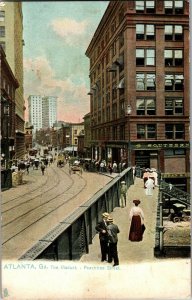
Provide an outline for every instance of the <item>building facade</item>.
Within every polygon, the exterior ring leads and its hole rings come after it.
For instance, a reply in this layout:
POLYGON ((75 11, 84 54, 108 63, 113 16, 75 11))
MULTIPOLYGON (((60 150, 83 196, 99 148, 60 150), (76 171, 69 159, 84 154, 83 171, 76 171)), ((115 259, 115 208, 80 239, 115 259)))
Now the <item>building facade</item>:
POLYGON ((91 153, 92 155, 91 148, 91 115, 92 114, 88 113, 83 117, 84 121, 84 129, 85 133, 84 137, 84 141, 85 155, 87 158, 91 158, 91 153))
POLYGON ((28 98, 28 105, 29 117, 29 121, 33 126, 33 131, 36 132, 36 130, 40 130, 42 127, 42 97, 39 95, 30 95, 28 98))
POLYGON ((23 85, 23 29, 22 2, 4 2, 4 5, 0 5, 0 44, 3 48, 6 54, 6 58, 11 68, 14 75, 19 83, 19 88, 16 90, 15 99, 15 158, 23 158, 25 149, 24 124, 24 116, 25 108, 24 104, 23 85))
POLYGON ((30 149, 32 149, 33 143, 32 145, 33 129, 33 125, 28 122, 26 122, 25 125, 25 153, 27 154, 30 149))
POLYGON ((34 129, 34 132, 41 129, 42 128, 51 128, 57 120, 57 97, 51 96, 30 95, 28 98, 29 121, 33 125, 34 129))
POLYGON ((155 168, 162 173, 165 178, 182 188, 189 189, 189 1, 178 1, 142 1, 110 1, 106 10, 87 49, 86 54, 90 60, 90 99, 92 142, 92 155, 97 159, 101 159, 121 161, 125 160, 128 164, 142 167, 155 168))
POLYGON ((0 82, 1 94, 0 92, 1 98, 1 159, 6 161, 5 167, 10 167, 10 163, 13 158, 15 154, 15 109, 16 105, 15 102, 15 98, 16 90, 19 86, 18 82, 15 77, 6 59, 6 56, 1 46, 0 47, 1 72, 1 78, 0 82))
POLYGON ((42 97, 42 127, 44 128, 48 128, 53 126, 53 125, 57 120, 57 97, 49 96, 44 96, 46 97, 42 97))

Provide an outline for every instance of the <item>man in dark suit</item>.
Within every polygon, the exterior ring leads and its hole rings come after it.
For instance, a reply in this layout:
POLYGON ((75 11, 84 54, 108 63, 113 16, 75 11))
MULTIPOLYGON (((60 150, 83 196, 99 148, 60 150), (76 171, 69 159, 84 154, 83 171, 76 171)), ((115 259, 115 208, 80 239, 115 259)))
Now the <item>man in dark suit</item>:
POLYGON ((99 233, 100 244, 101 252, 101 261, 107 261, 108 247, 108 240, 107 223, 107 219, 109 215, 107 212, 104 212, 102 215, 102 221, 99 222, 95 228, 99 233))
POLYGON ((119 261, 117 248, 118 238, 117 234, 120 232, 118 226, 115 224, 113 224, 113 219, 110 215, 107 220, 108 225, 107 227, 108 235, 109 247, 108 258, 108 262, 112 262, 114 259, 114 265, 112 266, 116 266, 119 265, 119 261))

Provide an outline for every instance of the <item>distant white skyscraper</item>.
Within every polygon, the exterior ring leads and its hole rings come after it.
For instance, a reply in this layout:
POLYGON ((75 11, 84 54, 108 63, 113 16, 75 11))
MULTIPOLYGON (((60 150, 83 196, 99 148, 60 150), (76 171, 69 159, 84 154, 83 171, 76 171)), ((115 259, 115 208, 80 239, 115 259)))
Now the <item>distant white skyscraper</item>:
POLYGON ((42 96, 38 95, 30 95, 28 98, 28 102, 29 118, 29 122, 33 125, 34 131, 38 130, 42 128, 42 96))
POLYGON ((51 96, 43 96, 43 97, 39 95, 30 95, 28 98, 29 119, 29 122, 33 125, 34 129, 34 131, 38 130, 42 128, 49 128, 53 126, 53 125, 57 120, 57 97, 51 96))
POLYGON ((57 120, 57 97, 51 96, 44 96, 42 99, 42 127, 45 128, 52 127, 53 125, 57 120))

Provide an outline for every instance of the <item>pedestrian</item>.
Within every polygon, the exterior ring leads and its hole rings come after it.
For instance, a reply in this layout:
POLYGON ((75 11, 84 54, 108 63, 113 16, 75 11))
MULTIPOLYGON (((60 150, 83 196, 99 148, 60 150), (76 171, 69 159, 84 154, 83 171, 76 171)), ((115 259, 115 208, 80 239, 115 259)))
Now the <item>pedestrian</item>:
POLYGON ((133 200, 133 202, 135 205, 135 206, 131 208, 129 216, 131 220, 129 235, 128 239, 133 242, 137 242, 142 241, 143 236, 144 220, 144 215, 143 211, 138 205, 140 204, 140 200, 133 200))
POLYGON ((114 170, 112 171, 116 173, 117 171, 117 164, 115 160, 113 163, 112 169, 114 170))
POLYGON ((100 243, 101 255, 101 261, 107 261, 108 249, 108 242, 107 223, 107 219, 109 215, 109 213, 105 212, 102 215, 102 219, 97 225, 95 228, 99 234, 100 243))
POLYGON ((29 170, 30 164, 28 160, 26 163, 26 166, 27 174, 29 174, 29 170))
POLYGON ((100 172, 104 172, 104 168, 105 164, 104 166, 104 161, 101 161, 100 164, 100 172))
POLYGON ((114 266, 120 265, 119 264, 118 252, 117 250, 118 236, 117 236, 120 231, 117 225, 113 223, 113 218, 109 216, 107 219, 108 227, 107 225, 108 237, 108 244, 109 242, 108 251, 108 261, 109 263, 113 261, 114 261, 113 267, 114 266))
POLYGON ((123 208, 126 206, 126 200, 127 186, 125 181, 121 181, 120 192, 120 207, 123 208))
POLYGON ((112 174, 113 170, 111 164, 110 165, 109 163, 108 168, 110 175, 112 174))
POLYGON ((42 175, 44 175, 45 167, 44 163, 42 163, 41 166, 42 175))
POLYGON ((152 196, 153 195, 154 181, 153 179, 149 177, 145 183, 146 193, 147 196, 152 196))

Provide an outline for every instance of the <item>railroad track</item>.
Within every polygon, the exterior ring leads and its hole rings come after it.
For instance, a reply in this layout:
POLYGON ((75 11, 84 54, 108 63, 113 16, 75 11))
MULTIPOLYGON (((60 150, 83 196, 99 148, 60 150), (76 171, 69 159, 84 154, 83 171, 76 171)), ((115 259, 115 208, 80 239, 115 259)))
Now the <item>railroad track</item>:
POLYGON ((81 192, 87 185, 87 181, 83 177, 76 173, 75 176, 70 176, 68 172, 68 166, 62 168, 58 168, 54 165, 49 167, 48 168, 46 174, 47 177, 45 181, 42 186, 37 187, 33 188, 26 192, 26 191, 21 195, 17 195, 6 201, 2 202, 2 230, 3 234, 2 245, 3 245, 10 241, 31 226, 45 218, 60 208, 64 206, 81 192), (50 183, 52 184, 50 187, 50 183))

